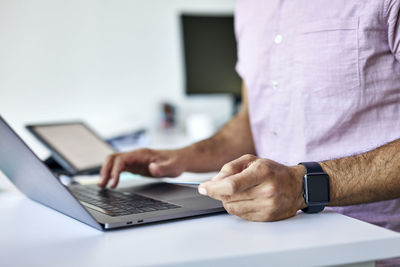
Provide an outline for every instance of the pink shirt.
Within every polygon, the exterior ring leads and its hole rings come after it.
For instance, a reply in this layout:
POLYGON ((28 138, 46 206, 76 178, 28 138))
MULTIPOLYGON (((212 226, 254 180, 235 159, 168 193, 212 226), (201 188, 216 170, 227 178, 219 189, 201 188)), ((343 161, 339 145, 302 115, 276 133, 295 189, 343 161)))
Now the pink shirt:
MULTIPOLYGON (((316 0, 299 1, 259 0, 238 0, 236 10, 235 27, 238 44, 238 57, 237 70, 248 87, 250 120, 254 140, 258 156, 291 165, 304 161, 319 161, 348 156, 371 150, 400 137, 400 1, 392 0, 332 0, 328 1, 316 0)), ((400 199, 371 204, 339 208, 338 211, 376 224, 400 231, 400 199)))

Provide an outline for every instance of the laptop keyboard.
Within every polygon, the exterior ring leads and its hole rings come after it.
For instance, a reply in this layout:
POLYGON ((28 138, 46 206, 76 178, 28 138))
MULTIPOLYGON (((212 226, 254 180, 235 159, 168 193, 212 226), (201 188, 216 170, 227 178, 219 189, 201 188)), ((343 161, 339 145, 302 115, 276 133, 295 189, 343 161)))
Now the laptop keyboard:
POLYGON ((89 207, 106 214, 110 216, 121 216, 163 210, 181 208, 181 206, 161 201, 135 194, 130 193, 126 193, 105 189, 100 189, 93 187, 87 187, 79 186, 70 188, 70 189, 77 198, 89 207))

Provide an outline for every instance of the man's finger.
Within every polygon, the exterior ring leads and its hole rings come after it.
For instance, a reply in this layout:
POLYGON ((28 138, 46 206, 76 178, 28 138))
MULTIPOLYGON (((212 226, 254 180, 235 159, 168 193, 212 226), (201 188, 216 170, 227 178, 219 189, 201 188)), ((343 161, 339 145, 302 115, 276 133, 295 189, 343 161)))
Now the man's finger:
POLYGON ((175 175, 174 170, 171 170, 171 162, 169 161, 161 161, 159 162, 153 162, 149 164, 149 168, 150 174, 154 177, 160 178, 163 177, 168 176, 173 177, 178 175, 175 175))
POLYGON ((259 194, 260 189, 260 185, 259 185, 252 187, 247 190, 235 194, 223 196, 221 198, 222 201, 227 203, 232 202, 245 201, 249 201, 257 198, 259 194))
POLYGON ((222 179, 230 175, 223 173, 221 170, 217 175, 210 179, 213 181, 221 180, 222 179))
POLYGON ((257 222, 262 221, 267 221, 269 220, 264 220, 264 216, 261 215, 259 211, 253 211, 255 212, 251 212, 243 214, 240 215, 241 218, 246 220, 249 221, 257 222))
POLYGON ((110 186, 111 188, 115 188, 117 185, 119 181, 119 177, 121 173, 122 172, 123 172, 125 168, 125 164, 123 159, 121 158, 123 157, 117 157, 114 162, 112 172, 111 170, 112 181, 110 186))
POLYGON ((273 209, 267 208, 267 209, 255 211, 256 212, 251 212, 244 214, 243 213, 240 217, 249 221, 260 222, 270 222, 277 221, 291 217, 295 215, 296 214, 291 215, 279 216, 276 214, 275 214, 273 209))
POLYGON ((101 180, 98 184, 99 186, 103 187, 107 184, 110 177, 110 172, 112 169, 113 164, 114 160, 114 155, 109 155, 106 159, 102 167, 100 172, 101 180))
POLYGON ((246 214, 258 211, 260 209, 260 205, 254 200, 245 200, 247 201, 229 202, 230 203, 223 202, 224 207, 229 214, 238 216, 242 216, 246 214))
POLYGON ((276 213, 276 206, 269 203, 262 204, 258 201, 242 201, 244 202, 224 203, 224 207, 228 212, 230 214, 238 216, 246 220, 251 221, 257 221, 261 222, 272 221, 276 221, 286 217, 278 217, 276 213))
POLYGON ((247 168, 247 167, 250 163, 256 159, 256 156, 248 154, 247 154, 224 165, 221 169, 219 173, 214 177, 210 180, 216 181, 222 179, 240 172, 247 168))
POLYGON ((207 195, 218 200, 222 200, 224 196, 231 196, 246 190, 259 184, 263 182, 259 175, 255 173, 252 169, 248 168, 242 172, 225 178, 221 180, 213 181, 209 181, 204 183, 200 185, 198 190, 200 194, 207 195))

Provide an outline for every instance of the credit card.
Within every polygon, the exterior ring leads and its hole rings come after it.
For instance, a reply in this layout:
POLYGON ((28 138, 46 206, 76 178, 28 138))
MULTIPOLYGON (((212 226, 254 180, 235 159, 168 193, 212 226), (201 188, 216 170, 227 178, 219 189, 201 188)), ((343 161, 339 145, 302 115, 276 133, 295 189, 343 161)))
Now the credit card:
POLYGON ((177 182, 173 181, 168 181, 168 183, 175 184, 190 185, 199 185, 202 183, 200 182, 192 182, 176 181, 177 182))

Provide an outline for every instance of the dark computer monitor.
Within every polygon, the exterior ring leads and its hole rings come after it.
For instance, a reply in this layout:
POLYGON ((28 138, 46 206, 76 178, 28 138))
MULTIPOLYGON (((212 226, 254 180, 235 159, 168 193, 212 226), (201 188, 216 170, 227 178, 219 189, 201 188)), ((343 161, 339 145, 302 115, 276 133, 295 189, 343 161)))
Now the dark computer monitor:
POLYGON ((188 95, 201 94, 230 94, 234 96, 236 101, 240 100, 241 94, 241 80, 235 70, 237 58, 237 51, 234 30, 233 15, 194 15, 182 14, 181 18, 185 66, 185 80, 186 92, 188 95))

